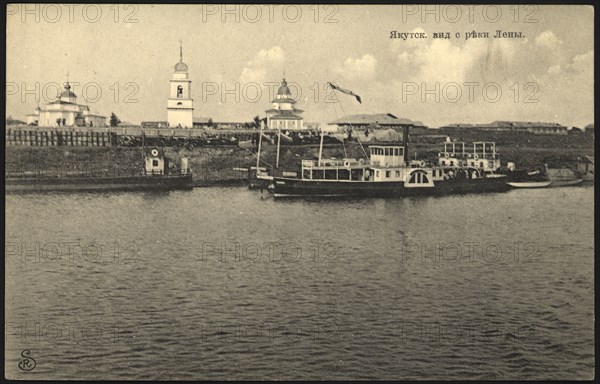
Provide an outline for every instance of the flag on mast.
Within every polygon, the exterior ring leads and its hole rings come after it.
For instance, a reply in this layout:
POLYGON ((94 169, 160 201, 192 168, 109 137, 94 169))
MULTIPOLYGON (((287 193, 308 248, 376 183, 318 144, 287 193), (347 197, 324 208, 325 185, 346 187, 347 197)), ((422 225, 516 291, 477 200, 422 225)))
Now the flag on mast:
POLYGON ((346 94, 349 95, 354 96, 358 102, 362 104, 362 102, 360 96, 357 95, 351 91, 340 87, 330 82, 329 81, 329 86, 333 89, 346 94))

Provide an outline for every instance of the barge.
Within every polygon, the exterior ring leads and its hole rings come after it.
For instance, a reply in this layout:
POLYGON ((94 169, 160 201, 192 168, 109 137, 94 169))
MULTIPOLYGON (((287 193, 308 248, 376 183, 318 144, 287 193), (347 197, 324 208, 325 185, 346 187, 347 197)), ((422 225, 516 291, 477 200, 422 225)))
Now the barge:
POLYGON ((185 189, 191 189, 193 185, 192 172, 187 158, 182 158, 180 167, 169 167, 169 161, 165 157, 162 149, 154 148, 144 150, 144 167, 138 174, 115 176, 89 174, 85 175, 67 172, 48 174, 20 172, 5 172, 5 189, 7 193, 44 192, 93 191, 159 191, 185 189))

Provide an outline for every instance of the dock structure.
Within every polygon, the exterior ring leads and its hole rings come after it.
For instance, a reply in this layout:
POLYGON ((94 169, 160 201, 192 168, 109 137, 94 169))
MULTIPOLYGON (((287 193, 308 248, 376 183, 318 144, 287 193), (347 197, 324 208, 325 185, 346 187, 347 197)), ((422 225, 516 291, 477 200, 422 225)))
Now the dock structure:
POLYGON ((55 128, 20 127, 16 128, 7 128, 5 132, 6 145, 9 146, 73 146, 96 147, 104 147, 116 145, 116 137, 115 133, 96 129, 65 129, 55 128))
MULTIPOLYGON (((192 128, 185 129, 169 128, 143 128, 139 126, 107 127, 48 127, 24 126, 10 126, 5 129, 6 146, 73 146, 96 147, 119 146, 141 146, 142 138, 165 146, 191 143, 195 146, 202 145, 237 145, 237 142, 258 140, 260 131, 256 129, 226 129, 192 128)), ((262 133, 272 138, 279 134, 277 129, 263 129, 262 133)))

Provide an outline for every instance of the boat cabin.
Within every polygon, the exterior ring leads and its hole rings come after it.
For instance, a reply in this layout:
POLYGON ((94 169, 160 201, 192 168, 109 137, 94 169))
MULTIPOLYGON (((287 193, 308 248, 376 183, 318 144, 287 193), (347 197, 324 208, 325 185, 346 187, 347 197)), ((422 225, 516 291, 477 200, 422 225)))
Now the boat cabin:
POLYGON ((146 174, 151 175, 163 175, 168 166, 168 160, 164 156, 164 150, 157 148, 147 148, 144 152, 144 162, 145 166, 144 169, 146 174))
POLYGON ((344 159, 340 160, 336 159, 327 159, 320 162, 311 160, 303 160, 301 164, 302 172, 301 171, 302 179, 309 180, 327 180, 368 181, 370 177, 368 166, 363 159, 358 160, 354 159, 344 159))
POLYGON ((378 167, 400 167, 405 163, 406 159, 404 150, 404 146, 386 145, 374 145, 369 147, 370 153, 370 160, 371 166, 378 167))
POLYGON ((379 182, 404 182, 406 187, 432 187, 434 178, 432 169, 426 167, 425 161, 420 161, 407 163, 407 154, 403 145, 374 145, 370 147, 371 170, 373 174, 372 181, 379 182))

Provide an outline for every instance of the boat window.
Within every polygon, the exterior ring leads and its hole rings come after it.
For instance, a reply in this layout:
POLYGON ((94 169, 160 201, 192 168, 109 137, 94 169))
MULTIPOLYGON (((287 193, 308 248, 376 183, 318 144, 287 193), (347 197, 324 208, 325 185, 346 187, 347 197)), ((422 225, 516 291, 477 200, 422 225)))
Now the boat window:
POLYGON ((376 177, 379 177, 380 173, 380 172, 378 169, 376 172, 376 177))
POLYGON ((325 170, 325 179, 333 180, 337 179, 337 177, 336 170, 325 170))
POLYGON ((484 163, 482 162, 480 162, 480 167, 483 168, 484 167, 484 163))
POLYGON ((450 166, 454 166, 454 161, 450 161, 450 166))
POLYGON ((391 171, 386 171, 386 178, 390 178, 391 176, 391 171))
POLYGON ((443 160, 441 163, 442 166, 445 166, 446 164, 445 160, 444 162, 443 160))
POLYGON ((351 172, 351 179, 354 180, 360 180, 362 176, 362 169, 352 169, 351 172))
POLYGON ((307 169, 304 169, 303 172, 303 178, 306 179, 310 179, 311 177, 311 171, 307 169))
POLYGON ((397 170, 395 173, 397 179, 398 178, 400 177, 400 171, 397 170))
POLYGON ((346 169, 339 169, 338 172, 338 178, 341 180, 349 180, 350 178, 350 171, 346 169))

